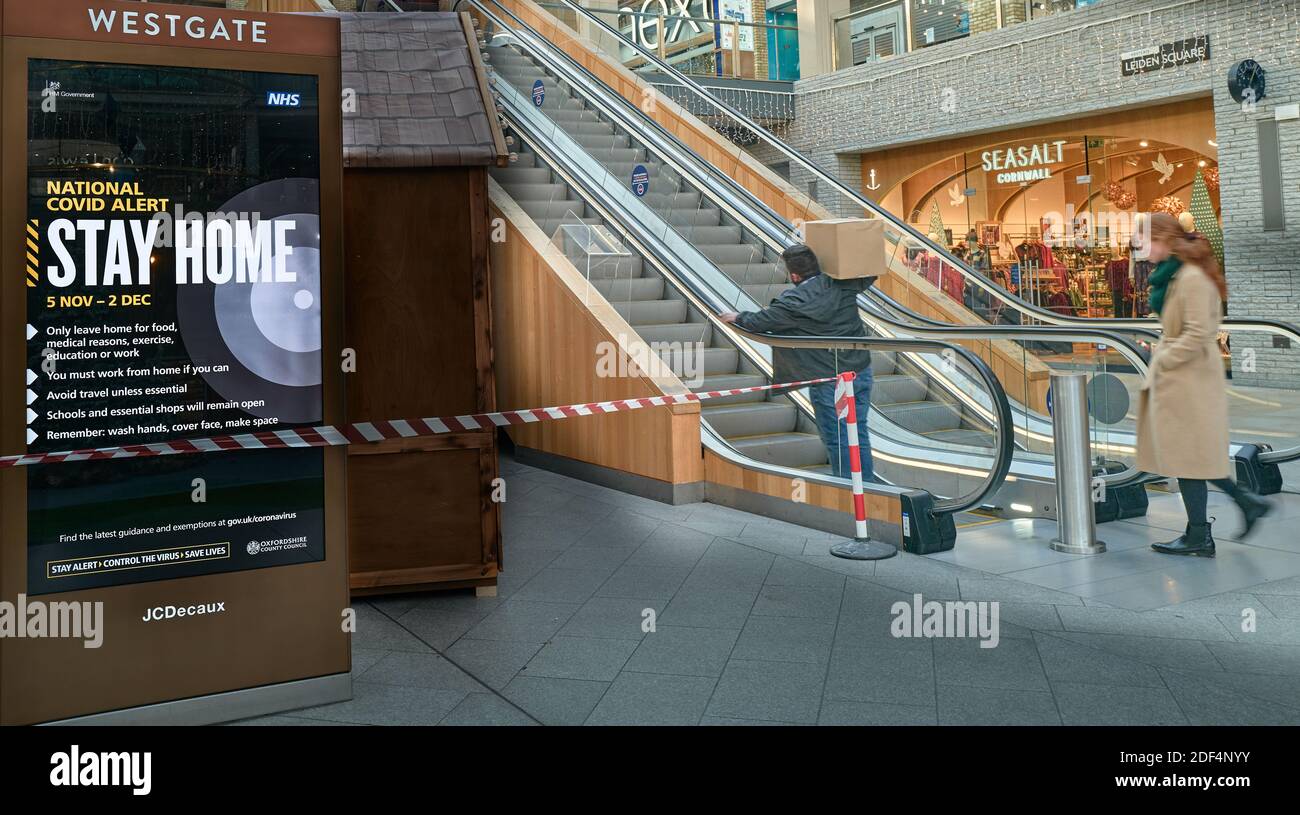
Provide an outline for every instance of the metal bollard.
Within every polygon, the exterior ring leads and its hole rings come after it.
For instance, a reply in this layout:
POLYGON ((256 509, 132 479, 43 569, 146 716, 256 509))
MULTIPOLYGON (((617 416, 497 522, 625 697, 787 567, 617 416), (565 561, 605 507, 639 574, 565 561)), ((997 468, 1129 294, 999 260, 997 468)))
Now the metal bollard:
POLYGON ((1049 544, 1053 550, 1074 554, 1094 554, 1106 551, 1106 545, 1095 538, 1095 521, 1091 485, 1091 457, 1089 439, 1086 375, 1082 373, 1053 374, 1050 379, 1057 503, 1058 537, 1049 544))

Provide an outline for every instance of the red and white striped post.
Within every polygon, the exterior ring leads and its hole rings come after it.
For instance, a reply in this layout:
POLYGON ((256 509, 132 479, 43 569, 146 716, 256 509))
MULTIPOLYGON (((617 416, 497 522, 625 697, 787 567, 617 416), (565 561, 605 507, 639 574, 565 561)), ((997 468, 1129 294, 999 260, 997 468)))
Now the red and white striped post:
POLYGON ((832 545, 831 555, 856 560, 877 560, 894 556, 898 552, 895 546, 870 540, 867 526, 856 403, 854 388, 855 373, 851 371, 839 374, 835 394, 835 407, 838 418, 846 422, 846 437, 849 447, 850 475, 855 521, 855 541, 832 545))

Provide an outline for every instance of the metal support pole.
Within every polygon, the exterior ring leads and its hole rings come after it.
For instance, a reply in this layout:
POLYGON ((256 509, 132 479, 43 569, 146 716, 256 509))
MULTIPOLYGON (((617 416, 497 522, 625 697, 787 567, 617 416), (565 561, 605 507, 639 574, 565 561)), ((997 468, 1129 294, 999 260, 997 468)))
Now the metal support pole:
POLYGON ((1091 485, 1092 475, 1087 410, 1086 373, 1059 374, 1053 373, 1050 379, 1057 504, 1058 537, 1049 544, 1053 550, 1074 554, 1094 554, 1106 551, 1106 545, 1095 538, 1095 520, 1091 485))
MULTIPOLYGON (((892 545, 870 540, 867 527, 854 389, 855 372, 847 372, 839 375, 835 396, 835 407, 838 417, 846 422, 846 439, 849 445, 851 478, 855 519, 855 541, 837 544, 831 547, 830 552, 833 556, 858 560, 877 560, 889 558, 897 554, 897 548, 892 545)), ((832 462, 833 469, 837 462, 832 462)))

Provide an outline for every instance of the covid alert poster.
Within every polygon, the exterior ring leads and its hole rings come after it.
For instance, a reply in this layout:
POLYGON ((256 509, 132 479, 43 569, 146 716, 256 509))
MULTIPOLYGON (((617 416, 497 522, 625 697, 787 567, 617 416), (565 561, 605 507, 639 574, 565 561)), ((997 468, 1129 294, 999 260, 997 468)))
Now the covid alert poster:
MULTIPOLYGON (((29 453, 65 451, 299 427, 322 422, 319 93, 316 76, 206 68, 31 59, 28 64, 26 278, 9 284, 26 287, 26 440, 29 453)), ((27 467, 29 595, 318 561, 325 558, 324 461, 321 449, 275 449, 44 464, 27 467)))

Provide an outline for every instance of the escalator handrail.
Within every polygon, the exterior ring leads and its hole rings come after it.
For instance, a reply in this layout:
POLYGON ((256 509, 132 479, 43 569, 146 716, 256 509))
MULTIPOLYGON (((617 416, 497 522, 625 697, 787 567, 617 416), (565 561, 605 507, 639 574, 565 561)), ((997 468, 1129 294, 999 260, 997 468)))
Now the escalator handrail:
MULTIPOLYGON (((1015 306, 1019 310, 1051 324, 1066 325, 1083 322, 1114 330, 1130 330, 1136 328, 1159 328, 1159 321, 1151 318, 1082 318, 1059 314, 1025 300, 1007 291, 971 267, 914 227, 844 183, 729 103, 715 96, 694 80, 637 43, 626 38, 620 31, 572 0, 557 0, 585 17, 656 65, 681 84, 687 87, 709 104, 732 117, 757 134, 785 156, 867 210, 888 221, 937 253, 987 292, 1015 306)), ((1222 325, 1239 330, 1283 334, 1300 342, 1300 327, 1286 321, 1255 318, 1224 318, 1222 325)))

